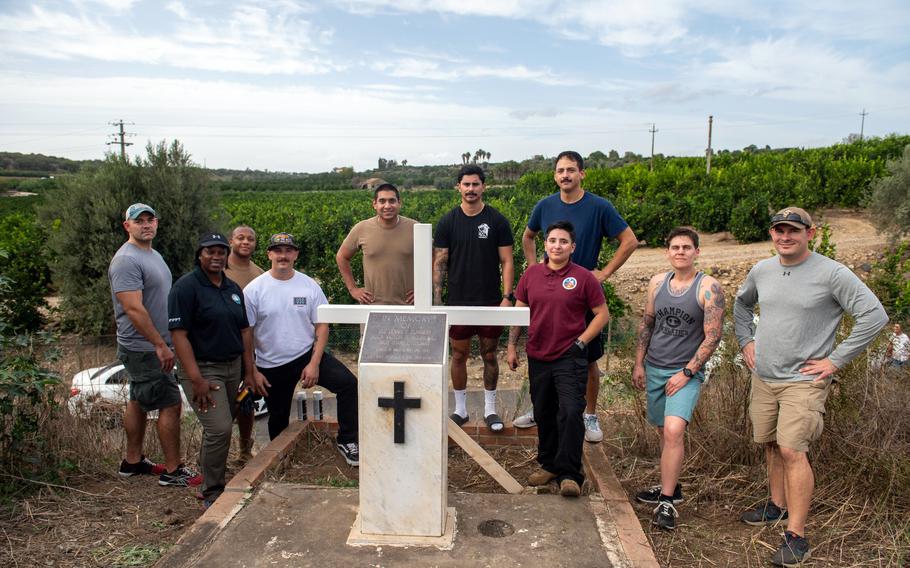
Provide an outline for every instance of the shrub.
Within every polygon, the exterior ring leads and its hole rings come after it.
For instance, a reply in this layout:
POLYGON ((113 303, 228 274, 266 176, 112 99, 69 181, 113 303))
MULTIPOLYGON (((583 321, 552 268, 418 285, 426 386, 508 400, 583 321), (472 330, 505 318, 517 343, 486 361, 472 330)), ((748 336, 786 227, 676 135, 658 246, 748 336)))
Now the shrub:
POLYGON ((836 246, 831 239, 832 232, 828 223, 822 223, 816 226, 816 234, 808 244, 809 249, 832 259, 836 259, 836 246))
MULTIPOLYGON (((47 451, 45 432, 41 425, 52 416, 56 408, 52 388, 59 383, 57 376, 43 366, 41 351, 45 361, 52 360, 56 352, 46 349, 52 338, 44 333, 31 336, 16 334, 4 318, 7 314, 5 310, 0 313, 0 472, 19 477, 37 475, 45 470, 45 463, 51 453, 47 451)), ((17 283, 6 277, 0 275, 0 293, 5 297, 16 289, 17 283)), ((4 493, 8 484, 3 483, 0 487, 4 493)), ((6 251, 0 250, 0 257, 6 256, 6 251)))
POLYGON ((7 254, 0 257, 0 276, 9 279, 8 285, 0 289, 0 309, 5 324, 14 332, 34 331, 40 328, 43 319, 40 309, 46 307, 45 297, 48 293, 50 274, 48 263, 50 255, 46 242, 46 232, 37 223, 35 217, 17 213, 0 218, 0 249, 4 249, 7 254))
POLYGON ((730 230, 734 237, 741 243, 747 243, 769 239, 768 227, 769 221, 769 201, 766 194, 760 193, 743 198, 733 209, 731 215, 730 230))
POLYGON ((904 233, 910 230, 910 144, 904 148, 902 158, 888 162, 887 169, 890 175, 876 180, 872 185, 872 194, 870 208, 882 229, 896 235, 904 233))
POLYGON ((880 261, 875 264, 868 282, 870 287, 882 303, 893 320, 906 320, 910 315, 910 242, 904 241, 888 250, 880 261))
POLYGON ((130 203, 144 202, 155 208, 161 222, 154 246, 161 254, 176 278, 191 269, 198 235, 202 232, 221 228, 219 197, 208 185, 207 173, 194 164, 179 142, 175 141, 169 146, 164 142, 146 147, 146 156, 137 158, 133 164, 111 154, 100 166, 88 168, 73 176, 60 180, 61 188, 50 195, 39 211, 40 216, 50 227, 49 243, 56 256, 51 265, 54 280, 61 295, 64 322, 76 330, 99 334, 109 329, 114 324, 107 270, 111 257, 127 238, 123 228, 123 212, 130 203))

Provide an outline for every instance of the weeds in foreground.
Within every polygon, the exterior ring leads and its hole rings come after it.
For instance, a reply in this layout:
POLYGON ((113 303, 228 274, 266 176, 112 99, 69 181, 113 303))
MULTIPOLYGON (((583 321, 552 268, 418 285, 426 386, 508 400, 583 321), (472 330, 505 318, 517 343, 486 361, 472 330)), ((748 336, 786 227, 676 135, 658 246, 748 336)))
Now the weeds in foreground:
MULTIPOLYGON (((815 473, 816 485, 807 529, 815 566, 903 566, 910 558, 910 413, 906 412, 910 374, 872 368, 865 354, 841 371, 828 399, 824 433, 808 454, 815 473)), ((650 531, 650 509, 640 511, 659 559, 664 566, 762 565, 778 543, 784 526, 754 529, 738 523, 740 513, 768 498, 763 450, 753 442, 748 409, 750 376, 747 371, 736 366, 731 352, 718 366, 707 383, 689 429, 682 478, 686 501, 680 508, 682 528, 671 535, 650 531)), ((654 428, 645 421, 642 397, 611 409, 611 421, 618 437, 618 473, 630 494, 659 480, 659 441, 654 428)))

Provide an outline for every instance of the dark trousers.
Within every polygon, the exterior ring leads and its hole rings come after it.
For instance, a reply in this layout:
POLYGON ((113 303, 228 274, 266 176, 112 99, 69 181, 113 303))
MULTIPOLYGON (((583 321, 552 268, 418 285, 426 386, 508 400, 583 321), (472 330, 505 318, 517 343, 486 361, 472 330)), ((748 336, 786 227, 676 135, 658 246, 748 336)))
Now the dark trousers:
POLYGON ((582 484, 584 477, 581 465, 585 431, 583 417, 587 379, 587 358, 579 350, 571 349, 555 361, 543 361, 529 358, 530 391, 539 441, 537 459, 542 468, 557 475, 557 482, 567 478, 582 484))
MULTIPOLYGON (((358 442, 358 392, 357 379, 343 364, 328 353, 324 353, 320 362, 317 385, 336 394, 339 427, 337 439, 338 443, 358 442)), ((268 426, 270 439, 274 439, 288 426, 295 388, 300 381, 303 369, 309 364, 312 354, 312 349, 296 359, 278 367, 268 368, 257 367, 271 385, 268 389, 266 400, 269 411, 269 419, 268 426)))

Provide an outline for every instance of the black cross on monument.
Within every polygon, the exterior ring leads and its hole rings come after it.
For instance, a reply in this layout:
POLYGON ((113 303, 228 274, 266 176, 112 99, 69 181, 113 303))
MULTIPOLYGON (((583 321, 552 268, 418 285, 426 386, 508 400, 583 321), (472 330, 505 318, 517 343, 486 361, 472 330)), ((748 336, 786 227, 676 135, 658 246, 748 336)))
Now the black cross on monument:
POLYGON ((378 406, 382 408, 394 408, 394 443, 402 445, 405 441, 404 429, 405 415, 404 411, 408 408, 421 408, 421 398, 405 398, 404 393, 405 382, 401 381, 394 381, 394 398, 386 398, 380 397, 378 400, 378 406))

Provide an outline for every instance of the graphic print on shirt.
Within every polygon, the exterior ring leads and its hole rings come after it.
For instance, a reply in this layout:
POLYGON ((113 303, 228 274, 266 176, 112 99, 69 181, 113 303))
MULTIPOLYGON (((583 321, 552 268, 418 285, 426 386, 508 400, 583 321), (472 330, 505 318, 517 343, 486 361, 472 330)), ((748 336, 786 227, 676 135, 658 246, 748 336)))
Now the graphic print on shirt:
POLYGON ((562 285, 564 289, 569 290, 573 290, 577 285, 577 280, 573 277, 568 277, 563 280, 562 285))
POLYGON ((477 227, 478 231, 478 239, 487 239, 489 236, 490 227, 487 223, 483 223, 477 227))
POLYGON ((688 313, 679 307, 669 306, 657 310, 656 315, 657 325, 656 323, 657 332, 666 335, 681 337, 688 336, 689 332, 687 329, 679 329, 683 322, 690 324, 694 323, 695 319, 688 313))
POLYGON ((306 306, 307 304, 307 298, 304 296, 295 296, 293 299, 293 304, 296 306, 306 306))

